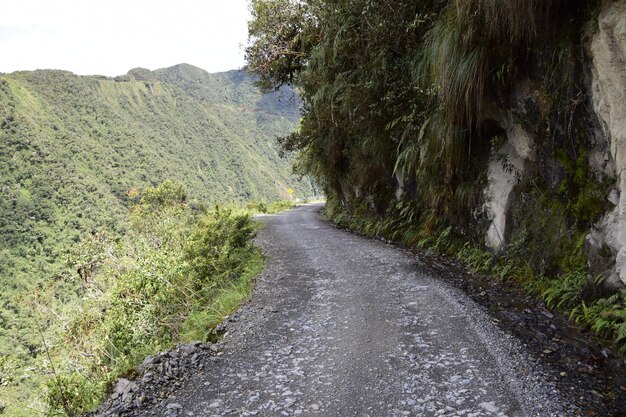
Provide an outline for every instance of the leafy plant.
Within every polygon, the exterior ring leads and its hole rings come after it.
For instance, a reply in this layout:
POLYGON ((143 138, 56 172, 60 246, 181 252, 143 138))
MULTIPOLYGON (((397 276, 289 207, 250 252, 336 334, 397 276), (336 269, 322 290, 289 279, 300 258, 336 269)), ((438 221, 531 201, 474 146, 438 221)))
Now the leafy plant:
POLYGON ((75 372, 65 375, 57 375, 48 385, 48 403, 54 405, 48 410, 47 415, 51 417, 78 416, 95 408, 103 398, 103 383, 93 383, 79 373, 75 372))

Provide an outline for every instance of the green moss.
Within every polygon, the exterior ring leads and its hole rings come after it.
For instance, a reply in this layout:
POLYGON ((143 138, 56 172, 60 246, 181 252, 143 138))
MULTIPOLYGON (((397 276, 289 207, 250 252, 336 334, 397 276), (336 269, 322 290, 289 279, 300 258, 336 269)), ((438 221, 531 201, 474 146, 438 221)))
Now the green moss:
POLYGON ((604 202, 608 193, 610 178, 600 182, 590 170, 589 163, 585 149, 580 147, 576 158, 569 157, 563 149, 556 152, 557 159, 564 168, 566 173, 557 190, 558 194, 565 202, 565 207, 567 211, 567 215, 573 219, 576 227, 582 228, 587 227, 598 220, 598 219, 606 210, 606 206, 604 202))

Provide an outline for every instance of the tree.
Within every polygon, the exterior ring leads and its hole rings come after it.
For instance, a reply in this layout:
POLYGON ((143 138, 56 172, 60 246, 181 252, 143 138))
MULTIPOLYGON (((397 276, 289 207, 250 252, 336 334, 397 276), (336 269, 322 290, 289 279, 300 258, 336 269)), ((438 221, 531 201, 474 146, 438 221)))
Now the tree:
POLYGON ((265 91, 277 90, 285 84, 294 84, 295 78, 305 67, 311 47, 315 42, 315 34, 317 30, 317 21, 312 12, 309 3, 297 0, 251 0, 252 19, 249 25, 249 35, 251 43, 246 49, 246 58, 248 62, 248 70, 260 76, 259 86, 265 91))

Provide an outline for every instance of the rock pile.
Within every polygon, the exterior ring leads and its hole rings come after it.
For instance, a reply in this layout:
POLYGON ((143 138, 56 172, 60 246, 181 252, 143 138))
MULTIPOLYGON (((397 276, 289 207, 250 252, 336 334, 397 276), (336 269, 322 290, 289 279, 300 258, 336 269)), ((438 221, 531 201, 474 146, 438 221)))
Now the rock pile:
POLYGON ((194 342, 190 344, 179 344, 175 349, 152 356, 147 357, 138 368, 136 377, 132 380, 120 378, 113 384, 112 391, 107 400, 95 411, 87 415, 93 417, 120 417, 153 415, 142 412, 144 406, 158 404, 163 407, 158 407, 166 410, 166 415, 173 417, 182 409, 181 405, 171 401, 172 395, 182 384, 182 378, 185 373, 189 374, 204 368, 204 359, 219 353, 220 349, 218 344, 194 342))

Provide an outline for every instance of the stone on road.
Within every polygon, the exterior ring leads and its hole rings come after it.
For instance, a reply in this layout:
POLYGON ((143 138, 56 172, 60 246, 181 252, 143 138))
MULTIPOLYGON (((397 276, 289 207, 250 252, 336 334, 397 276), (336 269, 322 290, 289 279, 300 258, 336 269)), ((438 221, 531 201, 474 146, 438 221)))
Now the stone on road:
POLYGON ((262 217, 266 227, 259 233, 258 242, 268 257, 268 268, 258 279, 253 299, 242 307, 222 344, 223 354, 210 357, 203 369, 189 377, 175 399, 176 407, 161 405, 162 415, 197 416, 528 416, 564 416, 577 415, 561 399, 555 388, 544 381, 538 365, 527 360, 524 350, 516 339, 493 326, 486 312, 460 292, 444 284, 420 265, 415 255, 384 243, 356 236, 336 228, 318 215, 319 205, 307 205, 279 215, 262 217))

